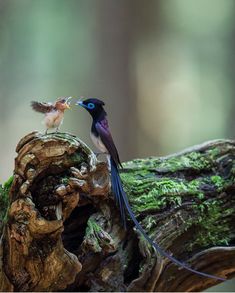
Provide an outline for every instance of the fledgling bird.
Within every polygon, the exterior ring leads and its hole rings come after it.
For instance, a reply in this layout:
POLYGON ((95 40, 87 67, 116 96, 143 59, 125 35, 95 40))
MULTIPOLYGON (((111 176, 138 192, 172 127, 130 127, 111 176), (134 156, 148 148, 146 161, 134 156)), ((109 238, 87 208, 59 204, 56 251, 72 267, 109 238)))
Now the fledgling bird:
POLYGON ((59 97, 54 103, 46 102, 42 102, 32 101, 31 104, 32 108, 37 112, 39 112, 45 114, 44 121, 46 127, 46 131, 45 133, 47 134, 48 129, 56 128, 56 132, 58 132, 59 128, 63 122, 64 114, 64 113, 66 109, 70 109, 70 104, 69 100, 73 97, 59 97))
POLYGON ((103 101, 95 98, 91 98, 83 101, 78 101, 77 104, 81 106, 87 110, 92 117, 91 138, 96 147, 103 153, 108 154, 108 158, 111 169, 111 181, 112 189, 116 202, 119 206, 121 218, 123 223, 124 228, 126 228, 126 210, 134 223, 136 227, 141 233, 144 237, 161 255, 166 257, 178 266, 186 269, 201 276, 211 278, 222 281, 225 281, 226 279, 205 273, 196 270, 190 267, 189 265, 182 262, 173 257, 173 256, 165 251, 155 242, 149 237, 140 224, 136 218, 132 210, 130 205, 126 194, 123 188, 121 180, 119 173, 118 167, 121 167, 121 163, 120 161, 118 152, 113 140, 109 127, 106 113, 103 107, 105 105, 103 101))

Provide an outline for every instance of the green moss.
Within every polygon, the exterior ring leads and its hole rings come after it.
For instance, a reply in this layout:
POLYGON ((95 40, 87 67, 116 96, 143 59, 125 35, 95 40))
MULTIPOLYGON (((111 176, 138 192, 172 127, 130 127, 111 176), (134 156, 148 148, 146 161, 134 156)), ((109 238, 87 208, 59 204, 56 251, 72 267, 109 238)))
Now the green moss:
POLYGON ((209 169, 211 165, 210 161, 207 160, 203 154, 196 152, 191 152, 191 153, 177 157, 173 157, 165 160, 156 166, 157 171, 162 172, 174 172, 184 170, 189 168, 197 171, 209 169))
POLYGON ((102 228, 96 221, 96 216, 92 215, 89 219, 87 223, 87 226, 85 235, 83 243, 83 247, 86 251, 86 247, 88 247, 88 251, 92 251, 96 253, 100 253, 109 251, 114 251, 115 249, 115 243, 111 236, 109 233, 102 229, 102 228))
POLYGON ((203 198, 204 200, 205 196, 203 192, 199 192, 197 196, 198 196, 198 198, 202 200, 203 198))
POLYGON ((211 167, 211 160, 206 157, 206 155, 198 152, 193 152, 174 157, 164 158, 156 158, 138 159, 125 163, 124 166, 126 168, 130 168, 138 170, 139 169, 143 170, 145 168, 149 170, 153 169, 158 172, 169 173, 167 172, 172 173, 177 171, 181 171, 187 169, 195 170, 196 171, 205 170, 209 170, 211 167))
POLYGON ((189 250, 195 246, 204 247, 209 247, 213 245, 227 245, 233 236, 230 232, 233 228, 229 227, 228 219, 235 209, 224 208, 221 200, 207 199, 220 194, 226 191, 228 187, 233 185, 235 171, 230 173, 229 177, 224 178, 218 175, 216 169, 219 173, 217 158, 224 150, 218 147, 202 152, 193 152, 175 157, 163 158, 156 158, 140 159, 124 164, 124 169, 121 173, 121 178, 132 208, 134 212, 137 216, 142 213, 148 215, 145 219, 141 221, 145 229, 149 235, 156 233, 157 219, 150 215, 154 213, 179 206, 186 202, 188 203, 188 207, 191 208, 193 203, 193 215, 184 225, 185 230, 189 229, 192 225, 199 227, 194 233, 195 237, 188 246, 189 250), (193 180, 188 179, 192 176, 193 180), (214 172, 213 176, 210 172, 214 172))
POLYGON ((63 177, 61 181, 62 184, 67 185, 69 181, 69 177, 63 177))
POLYGON ((100 233, 98 232, 102 231, 102 229, 94 220, 90 218, 88 221, 87 225, 86 234, 90 234, 95 232, 96 233, 100 233))
POLYGON ((199 232, 195 233, 195 237, 193 241, 188 245, 188 250, 191 251, 193 250, 194 246, 206 247, 210 247, 212 245, 228 245, 230 240, 231 240, 231 236, 229 232, 231 229, 229 225, 225 219, 233 214, 234 214, 234 208, 228 209, 224 209, 222 200, 218 201, 219 200, 211 200, 203 203, 201 206, 202 207, 201 212, 198 217, 198 223, 196 224, 200 226, 199 232))
MULTIPOLYGON (((205 155, 198 152, 192 152, 187 154, 176 157, 164 159, 159 158, 145 159, 138 159, 124 165, 125 168, 131 168, 133 171, 122 173, 121 176, 125 190, 130 196, 130 201, 135 212, 140 213, 144 211, 163 209, 168 204, 179 206, 182 202, 182 197, 189 196, 194 196, 201 200, 204 199, 204 192, 202 188, 205 180, 200 178, 190 181, 180 179, 172 178, 170 173, 181 171, 188 169, 198 172, 202 170, 206 170, 211 168, 211 162, 205 156, 205 155), (168 174, 169 176, 158 178, 158 173, 168 174)), ((217 185, 219 184, 218 180, 215 182, 216 178, 212 178, 217 185)))
POLYGON ((214 160, 215 160, 217 156, 221 153, 221 151, 218 147, 214 147, 211 149, 207 150, 207 154, 209 154, 209 155, 213 161, 214 160))
POLYGON ((104 244, 104 243, 106 240, 105 236, 102 229, 97 223, 94 218, 90 217, 88 221, 85 235, 85 243, 88 245, 89 249, 96 253, 98 252, 102 252, 104 244))
POLYGON ((0 212, 0 228, 2 228, 2 223, 6 221, 8 205, 9 205, 9 191, 13 181, 14 177, 15 176, 11 176, 3 185, 0 185, 0 207, 1 205, 0 212))
POLYGON ((153 228, 155 228, 157 223, 156 218, 155 216, 151 216, 150 214, 149 218, 148 216, 144 222, 145 227, 147 230, 148 231, 149 231, 153 228))
POLYGON ((140 174, 139 174, 138 170, 131 174, 129 173, 121 174, 121 176, 124 186, 125 191, 130 195, 130 201, 134 211, 138 213, 145 211, 162 209, 164 207, 169 204, 176 206, 180 206, 182 202, 182 197, 190 196, 194 196, 200 199, 204 198, 204 194, 200 187, 203 183, 203 179, 196 179, 191 181, 187 181, 182 179, 175 179, 167 177, 159 178, 156 177, 155 173, 146 170, 140 174))
POLYGON ((9 178, 3 185, 3 186, 5 190, 9 190, 13 182, 14 178, 13 174, 10 178, 9 176, 9 178))
POLYGON ((226 183, 224 179, 221 177, 217 175, 215 176, 211 176, 210 178, 212 182, 216 187, 218 191, 220 191, 224 188, 226 183))
POLYGON ((89 244, 89 246, 93 248, 91 249, 95 252, 101 252, 102 250, 102 249, 99 242, 99 232, 103 231, 102 230, 100 226, 93 220, 95 219, 90 218, 87 223, 87 226, 85 236, 86 240, 89 244))
POLYGON ((2 222, 6 213, 7 208, 8 204, 8 193, 4 190, 3 186, 0 186, 0 207, 1 205, 0 214, 0 221, 2 222))
MULTIPOLYGON (((157 210, 161 209, 170 204, 171 205, 180 206, 184 198, 189 197, 190 200, 198 198, 199 200, 203 200, 205 198, 206 186, 208 186, 218 192, 223 191, 230 182, 217 175, 205 177, 200 177, 190 181, 183 179, 168 177, 157 177, 156 173, 151 170, 143 169, 145 170, 135 170, 132 172, 121 173, 121 177, 125 190, 129 196, 130 202, 135 212, 140 213, 144 211, 157 210)), ((205 206, 199 206, 201 211, 205 206)))
MULTIPOLYGON (((168 204, 181 205, 182 200, 180 194, 183 192, 187 193, 188 192, 187 188, 183 182, 178 182, 170 180, 167 178, 161 178, 160 180, 156 180, 150 184, 148 184, 148 187, 142 185, 141 188, 144 188, 144 193, 137 197, 133 197, 130 199, 132 204, 135 211, 139 212, 146 211, 150 209, 154 209, 157 210, 168 204)), ((139 191, 139 187, 138 181, 135 186, 139 191)))
POLYGON ((75 152, 71 155, 69 156, 68 160, 74 164, 79 164, 87 160, 87 158, 85 158, 84 154, 80 153, 82 152, 77 151, 75 152))

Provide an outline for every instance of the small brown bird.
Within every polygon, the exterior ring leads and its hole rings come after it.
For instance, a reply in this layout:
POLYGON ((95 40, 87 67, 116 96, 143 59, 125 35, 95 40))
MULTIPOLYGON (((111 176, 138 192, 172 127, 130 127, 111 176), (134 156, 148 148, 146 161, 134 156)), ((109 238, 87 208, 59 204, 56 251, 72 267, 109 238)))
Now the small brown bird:
POLYGON ((58 132, 59 128, 63 121, 64 116, 64 112, 66 109, 70 109, 70 104, 69 100, 73 97, 60 97, 53 103, 48 102, 48 103, 33 101, 31 103, 32 108, 37 112, 39 112, 45 114, 44 122, 46 127, 46 131, 45 133, 47 134, 48 129, 55 128, 56 128, 56 132, 58 132))

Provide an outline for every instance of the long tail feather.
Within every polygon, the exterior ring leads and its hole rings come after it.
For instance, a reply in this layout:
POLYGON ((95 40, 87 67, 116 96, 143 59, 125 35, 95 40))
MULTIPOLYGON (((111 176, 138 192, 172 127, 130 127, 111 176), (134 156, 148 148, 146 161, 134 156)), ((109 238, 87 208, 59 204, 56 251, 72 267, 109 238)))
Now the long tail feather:
MULTIPOLYGON (((112 165, 113 160, 111 158, 111 181, 112 187, 116 202, 117 202, 120 212, 122 223, 125 230, 126 228, 126 218, 125 207, 125 203, 122 196, 121 195, 122 193, 120 189, 119 178, 120 177, 116 175, 118 171, 117 168, 113 168, 115 167, 112 165)), ((116 164, 114 165, 116 166, 116 164)))
POLYGON ((197 274, 201 276, 210 278, 222 281, 224 281, 227 279, 198 271, 192 268, 187 264, 180 261, 175 258, 162 249, 159 245, 150 238, 145 231, 136 218, 132 210, 125 192, 123 189, 122 184, 117 166, 114 160, 111 157, 110 161, 111 165, 111 179, 112 187, 115 198, 120 210, 120 213, 122 221, 124 228, 126 228, 126 216, 125 211, 126 209, 128 213, 137 228, 148 242, 163 256, 167 258, 177 265, 177 266, 182 267, 193 273, 197 274))

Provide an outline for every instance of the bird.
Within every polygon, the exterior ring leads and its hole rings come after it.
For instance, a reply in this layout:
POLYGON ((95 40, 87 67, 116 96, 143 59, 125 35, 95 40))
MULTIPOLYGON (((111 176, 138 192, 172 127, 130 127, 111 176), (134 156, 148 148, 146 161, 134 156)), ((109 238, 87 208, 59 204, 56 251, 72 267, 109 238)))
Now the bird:
POLYGON ((127 196, 124 190, 119 173, 119 167, 122 168, 122 166, 117 149, 114 143, 108 123, 107 114, 104 109, 105 103, 101 100, 97 98, 89 98, 82 101, 77 101, 76 105, 78 105, 86 109, 92 117, 92 124, 90 133, 91 139, 100 152, 108 155, 109 164, 111 168, 111 181, 112 193, 114 194, 115 200, 118 206, 120 211, 120 216, 125 230, 127 221, 126 216, 126 211, 135 225, 135 226, 152 247, 156 250, 163 256, 167 258, 172 262, 178 266, 198 275, 214 279, 221 281, 225 281, 227 279, 198 271, 190 267, 189 265, 177 259, 169 253, 163 249, 153 240, 148 236, 144 229, 138 221, 131 207, 127 196))
POLYGON ((69 100, 73 97, 59 97, 54 103, 33 101, 31 102, 31 106, 34 111, 39 112, 45 114, 44 121, 46 127, 46 131, 45 133, 46 135, 49 129, 56 128, 56 132, 58 132, 60 127, 63 122, 64 114, 65 110, 70 109, 70 104, 69 100))

